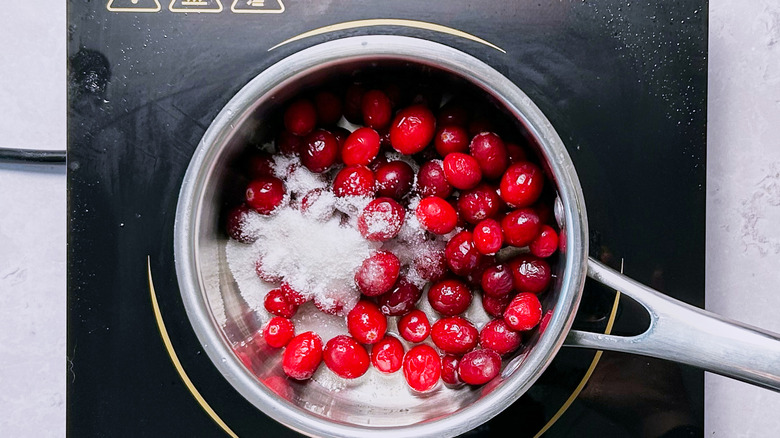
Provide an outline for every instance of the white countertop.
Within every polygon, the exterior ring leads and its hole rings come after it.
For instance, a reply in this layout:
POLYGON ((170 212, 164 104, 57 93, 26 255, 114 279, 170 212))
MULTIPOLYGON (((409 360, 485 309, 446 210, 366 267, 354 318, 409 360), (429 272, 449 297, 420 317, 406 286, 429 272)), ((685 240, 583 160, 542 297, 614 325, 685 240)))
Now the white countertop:
MULTIPOLYGON (((710 0, 706 255, 707 309, 776 332, 780 332, 780 156, 780 3, 775 0, 710 0)), ((64 167, 18 166, 0 164, 0 365, 0 437, 61 437, 65 435, 66 336, 66 184, 64 167)), ((6 2, 0 15, 0 36, 5 43, 0 50, 0 146, 64 150, 66 143, 66 1, 42 0, 35 2, 6 2)), ((775 437, 780 429, 780 394, 707 373, 705 399, 705 437, 775 437)))

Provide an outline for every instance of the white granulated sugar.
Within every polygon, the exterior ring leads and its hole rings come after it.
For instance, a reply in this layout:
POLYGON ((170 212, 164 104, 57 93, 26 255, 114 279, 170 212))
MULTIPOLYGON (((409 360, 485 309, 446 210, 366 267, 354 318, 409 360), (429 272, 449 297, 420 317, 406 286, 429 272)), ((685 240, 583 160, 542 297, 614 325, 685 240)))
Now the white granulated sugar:
POLYGON ((257 275, 255 269, 255 264, 258 258, 257 252, 253 245, 241 243, 231 239, 226 243, 226 259, 230 270, 242 296, 252 310, 256 311, 263 323, 270 319, 270 314, 264 309, 264 299, 266 294, 275 286, 260 279, 257 275))

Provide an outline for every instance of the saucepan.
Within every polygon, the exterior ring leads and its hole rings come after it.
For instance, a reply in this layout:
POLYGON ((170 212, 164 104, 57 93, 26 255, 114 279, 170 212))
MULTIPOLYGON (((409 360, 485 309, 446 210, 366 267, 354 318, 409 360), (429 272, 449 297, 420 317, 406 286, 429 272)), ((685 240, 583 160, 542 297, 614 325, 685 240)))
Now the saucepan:
POLYGON ((780 390, 780 336, 709 313, 671 298, 637 282, 588 257, 588 225, 585 201, 575 168, 559 135, 537 106, 518 87, 492 67, 469 54, 435 42, 402 36, 372 35, 333 40, 297 52, 266 69, 242 88, 218 114, 196 149, 182 183, 176 217, 174 241, 177 278, 188 318, 208 357, 234 389, 264 413, 295 430, 311 436, 410 437, 440 437, 457 435, 479 426, 512 404, 538 379, 563 345, 641 354, 683 363, 775 390, 780 390), (551 290, 544 295, 542 305, 551 314, 546 326, 524 341, 526 347, 505 361, 501 374, 483 387, 444 388, 420 395, 394 389, 371 391, 345 384, 326 385, 315 381, 300 382, 283 378, 278 353, 260 351, 249 368, 235 349, 258 329, 259 322, 225 263, 225 234, 220 223, 224 189, 231 184, 233 165, 249 142, 270 134, 263 128, 270 114, 299 91, 366 68, 382 69, 385 65, 436 74, 464 83, 486 95, 528 133, 558 197, 556 208, 563 242, 551 290), (621 292, 643 305, 650 316, 649 328, 642 334, 626 337, 571 330, 587 276, 621 292))

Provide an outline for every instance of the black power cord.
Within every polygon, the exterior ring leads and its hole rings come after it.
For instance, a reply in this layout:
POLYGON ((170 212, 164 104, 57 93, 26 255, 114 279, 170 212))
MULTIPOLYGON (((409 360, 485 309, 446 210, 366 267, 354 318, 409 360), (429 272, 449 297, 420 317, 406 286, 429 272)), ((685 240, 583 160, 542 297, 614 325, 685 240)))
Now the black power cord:
POLYGON ((10 148, 0 148, 0 163, 16 163, 39 164, 45 164, 49 165, 66 163, 66 151, 37 150, 10 148))

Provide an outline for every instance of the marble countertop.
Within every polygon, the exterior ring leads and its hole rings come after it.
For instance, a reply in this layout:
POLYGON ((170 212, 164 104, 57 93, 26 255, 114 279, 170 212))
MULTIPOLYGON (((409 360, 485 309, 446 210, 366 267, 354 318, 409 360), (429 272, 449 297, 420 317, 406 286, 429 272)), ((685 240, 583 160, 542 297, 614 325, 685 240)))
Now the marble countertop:
MULTIPOLYGON (((710 30, 709 41, 706 267, 707 308, 712 311, 780 333, 780 175, 780 4, 775 0, 710 0, 709 5, 710 30)), ((65 437, 66 335, 66 183, 64 167, 0 164, 0 269, 0 436, 65 437)), ((0 50, 0 111, 0 146, 40 149, 66 149, 66 1, 42 0, 38 2, 7 2, 0 17, 0 36, 6 43, 0 50)), ((705 435, 717 437, 775 437, 780 426, 780 394, 706 373, 705 412, 705 435)))

